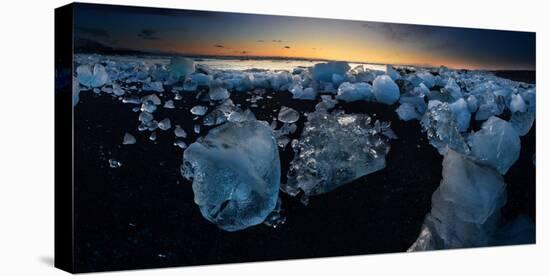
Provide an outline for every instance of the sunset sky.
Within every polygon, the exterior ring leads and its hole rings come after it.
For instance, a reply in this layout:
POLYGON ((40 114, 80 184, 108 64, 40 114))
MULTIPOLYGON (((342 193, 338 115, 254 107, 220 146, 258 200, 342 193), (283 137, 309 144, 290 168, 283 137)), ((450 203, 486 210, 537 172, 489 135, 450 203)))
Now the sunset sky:
POLYGON ((389 64, 438 66, 443 65, 454 68, 479 69, 535 69, 535 33, 441 27, 342 20, 290 17, 213 12, 77 4, 75 12, 75 38, 90 43, 99 43, 112 48, 121 48, 154 52, 165 52, 192 55, 253 56, 271 56, 337 60, 389 64))

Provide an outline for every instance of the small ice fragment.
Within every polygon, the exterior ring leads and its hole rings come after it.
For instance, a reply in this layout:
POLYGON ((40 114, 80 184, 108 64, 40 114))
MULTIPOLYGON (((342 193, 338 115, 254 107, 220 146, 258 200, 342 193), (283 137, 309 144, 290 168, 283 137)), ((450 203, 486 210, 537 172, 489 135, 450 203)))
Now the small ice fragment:
POLYGON ((180 125, 176 125, 175 129, 174 130, 175 136, 178 137, 185 138, 187 137, 187 133, 185 131, 180 125))
POLYGON ((166 118, 162 120, 158 123, 158 128, 162 130, 167 130, 171 128, 171 122, 169 118, 166 118))
POLYGON ((157 107, 152 101, 148 100, 146 100, 141 106, 140 110, 144 112, 153 113, 155 110, 156 112, 157 107))
POLYGON ((170 109, 174 109, 175 107, 173 100, 169 100, 165 102, 164 107, 165 108, 170 109))
POLYGON ((180 140, 176 140, 174 143, 174 145, 179 147, 179 148, 183 149, 187 148, 187 144, 184 141, 180 140))
POLYGON ((122 166, 122 163, 116 160, 111 158, 111 159, 108 160, 109 164, 110 167, 113 168, 118 168, 122 166))
POLYGON ((400 119, 404 121, 407 121, 415 119, 419 120, 422 116, 418 113, 413 105, 409 103, 403 103, 395 110, 397 113, 400 119))
POLYGON ((149 122, 154 119, 153 115, 151 113, 144 111, 142 112, 141 112, 138 118, 139 121, 144 122, 144 123, 149 122))
POLYGON ((157 134, 156 132, 152 132, 149 137, 149 140, 154 141, 157 139, 157 134))
POLYGON ((398 87, 396 83, 387 75, 381 75, 377 76, 373 83, 373 92, 375 97, 378 102, 390 105, 394 103, 398 100, 400 96, 400 92, 398 87))
POLYGON ((124 96, 122 100, 123 103, 134 104, 141 104, 142 102, 140 98, 136 96, 124 96))
POLYGON ((282 106, 279 112, 278 116, 278 120, 284 123, 292 123, 297 122, 300 116, 299 113, 295 110, 291 108, 284 106, 282 106))
POLYGON ((150 101, 155 105, 160 105, 161 103, 161 99, 155 94, 151 94, 146 96, 145 96, 141 98, 142 103, 143 102, 150 101))
POLYGON ((144 83, 144 84, 142 88, 144 91, 148 91, 163 92, 164 90, 162 82, 158 81, 154 81, 156 82, 144 83))
POLYGON ((194 115, 200 116, 204 115, 208 111, 208 107, 199 105, 197 106, 193 106, 195 107, 191 108, 190 112, 194 115))
POLYGON ((277 143, 280 148, 284 149, 290 141, 290 139, 286 136, 283 135, 283 136, 278 137, 277 139, 277 143))
POLYGON ((125 133, 123 140, 123 144, 125 145, 134 144, 136 143, 136 138, 132 135, 129 133, 125 133))
POLYGON ((117 84, 113 84, 113 90, 112 90, 114 95, 119 96, 121 96, 125 94, 125 91, 117 84))
POLYGON ((89 87, 101 87, 107 82, 109 78, 104 66, 100 64, 96 64, 92 67, 86 64, 87 65, 82 65, 78 66, 76 70, 77 76, 78 81, 83 85, 89 87))
POLYGON ((200 134, 201 129, 200 125, 196 124, 195 126, 194 124, 194 131, 196 134, 200 134))

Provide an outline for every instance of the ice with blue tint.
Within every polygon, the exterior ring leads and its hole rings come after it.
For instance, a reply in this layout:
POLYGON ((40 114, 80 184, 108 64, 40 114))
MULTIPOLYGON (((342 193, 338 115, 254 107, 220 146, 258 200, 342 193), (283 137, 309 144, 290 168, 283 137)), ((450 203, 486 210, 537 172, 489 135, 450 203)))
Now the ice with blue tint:
POLYGON ((93 66, 88 64, 84 64, 77 67, 76 72, 78 81, 84 86, 93 88, 96 87, 100 87, 104 85, 108 82, 109 78, 104 66, 100 64, 94 64, 93 66))
POLYGON ((430 72, 424 71, 420 71, 422 72, 418 72, 416 75, 424 85, 428 88, 432 88, 435 84, 435 78, 430 72))
POLYGON ((392 65, 386 65, 386 73, 391 79, 395 81, 396 80, 400 78, 400 74, 394 69, 392 65))
POLYGON ((373 123, 367 114, 346 114, 341 111, 336 111, 328 114, 324 109, 309 114, 299 141, 292 145, 296 152, 294 158, 291 162, 286 185, 283 185, 283 191, 296 196, 300 190, 304 192, 304 196, 318 195, 335 189, 360 177, 385 168, 386 161, 385 157, 390 149, 385 133, 390 133, 389 124, 377 121, 373 123))
POLYGON ((525 103, 525 102, 520 94, 512 94, 511 97, 510 101, 509 108, 512 113, 517 112, 526 112, 527 108, 527 106, 525 103))
POLYGON ((468 157, 449 149, 445 155, 443 161, 442 180, 439 187, 432 196, 432 206, 431 211, 426 217, 419 236, 415 243, 407 251, 422 251, 427 250, 487 246, 492 243, 493 234, 497 226, 500 208, 506 203, 505 183, 501 175, 494 169, 477 163, 468 157))
POLYGON ((460 132, 464 132, 468 130, 470 124, 471 116, 470 110, 469 110, 467 102, 462 98, 461 98, 453 103, 449 104, 449 107, 453 113, 458 129, 460 132))
POLYGON ((388 75, 381 75, 376 77, 373 83, 373 92, 377 102, 378 102, 390 105, 394 103, 399 99, 400 95, 399 87, 397 85, 388 75))
POLYGON ((310 87, 304 89, 301 84, 299 84, 292 86, 289 90, 293 95, 293 99, 308 100, 315 100, 317 95, 317 94, 316 90, 310 87))
POLYGON ((171 58, 169 66, 170 70, 170 74, 171 78, 176 79, 176 80, 186 76, 194 72, 195 72, 195 66, 194 61, 188 58, 176 56, 171 58))
POLYGON ((438 150, 441 155, 445 154, 448 148, 452 149, 461 153, 468 153, 470 150, 466 141, 461 134, 455 117, 448 103, 443 103, 436 100, 431 100, 428 105, 428 109, 421 120, 422 131, 427 133, 427 136, 430 143, 433 146, 438 150))
POLYGON ((514 128, 517 132, 519 136, 523 136, 527 134, 530 130, 534 122, 535 118, 535 114, 531 112, 516 112, 514 113, 513 113, 509 121, 514 128))
POLYGON ((494 168, 502 174, 505 174, 508 170, 516 161, 519 157, 521 144, 518 134, 514 127, 508 122, 493 116, 483 123, 481 129, 470 136, 469 141, 472 151, 472 155, 476 157, 481 162, 494 168))
POLYGON ((288 123, 290 124, 295 122, 298 121, 298 120, 300 116, 299 112, 289 107, 283 106, 282 106, 280 110, 277 119, 278 117, 278 120, 284 123, 288 123))
POLYGON ((72 91, 73 107, 77 105, 79 101, 80 97, 79 98, 80 93, 79 80, 73 77, 72 82, 72 91))
POLYGON ((327 63, 319 63, 315 64, 311 70, 313 79, 318 81, 331 82, 333 81, 333 75, 345 76, 350 69, 350 65, 346 62, 329 62, 327 63))
POLYGON ((461 88, 460 87, 453 78, 449 78, 447 83, 444 88, 446 93, 447 93, 455 100, 462 98, 461 88))
POLYGON ((347 102, 351 102, 365 100, 371 100, 373 97, 373 89, 371 85, 367 83, 363 82, 352 83, 348 82, 343 82, 338 88, 336 99, 347 102))
POLYGON ((267 125, 255 120, 237 123, 229 122, 211 130, 205 137, 201 138, 187 148, 184 153, 184 163, 182 167, 182 175, 193 180, 194 201, 198 205, 203 216, 221 229, 228 231, 237 231, 263 222, 276 206, 280 184, 280 164, 277 143, 272 131, 267 125))
POLYGON ((227 89, 223 86, 223 82, 219 80, 215 81, 210 82, 209 93, 210 100, 217 101, 225 100, 225 99, 229 98, 230 95, 227 89))
POLYGON ((401 120, 406 121, 412 120, 415 119, 421 119, 422 115, 417 112, 417 111, 413 105, 409 103, 403 103, 395 110, 401 120))

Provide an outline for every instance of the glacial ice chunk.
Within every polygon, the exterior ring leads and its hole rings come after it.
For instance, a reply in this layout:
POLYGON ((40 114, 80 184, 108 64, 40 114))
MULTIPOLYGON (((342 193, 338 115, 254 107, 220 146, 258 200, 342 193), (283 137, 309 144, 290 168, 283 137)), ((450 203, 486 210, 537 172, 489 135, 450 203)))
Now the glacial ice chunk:
POLYGON ((164 104, 164 106, 163 107, 167 109, 174 109, 175 107, 173 100, 167 100, 164 104))
POLYGON ((283 186, 283 191, 295 196, 301 189, 306 196, 316 195, 328 192, 354 180, 360 177, 385 168, 385 157, 390 148, 383 133, 386 129, 390 129, 388 124, 378 122, 373 125, 369 116, 365 114, 345 114, 340 111, 329 113, 318 111, 308 115, 308 120, 305 124, 302 135, 298 142, 293 142, 292 147, 296 152, 290 166, 287 184, 283 186))
POLYGON ((474 156, 483 163, 491 166, 504 175, 508 170, 516 161, 519 157, 521 145, 518 134, 510 123, 499 118, 493 116, 483 123, 481 129, 470 136, 469 144, 471 144, 472 154, 474 156))
POLYGON ((284 123, 290 123, 288 124, 298 121, 300 114, 295 110, 289 107, 283 106, 282 106, 279 112, 278 116, 278 120, 284 123))
POLYGON ((535 118, 535 114, 534 114, 530 112, 516 112, 512 114, 510 121, 509 121, 514 128, 517 132, 519 136, 523 136, 527 134, 530 130, 534 122, 535 118))
POLYGON ((408 251, 416 251, 440 249, 474 247, 490 245, 496 225, 500 209, 506 202, 505 184, 501 175, 493 169, 479 164, 467 157, 450 149, 445 155, 443 161, 442 180, 439 187, 432 196, 432 211, 427 215, 419 236, 417 240, 408 251))
POLYGON ((199 105, 192 107, 190 111, 193 115, 201 116, 205 114, 208 110, 208 107, 199 105))
POLYGON ((120 168, 122 165, 122 163, 116 160, 111 158, 111 159, 108 160, 109 166, 112 168, 120 168))
POLYGON ((386 65, 386 74, 394 81, 395 81, 400 78, 400 74, 394 69, 392 65, 386 65))
POLYGON ((527 107, 521 95, 519 94, 512 94, 511 97, 510 104, 509 108, 512 113, 517 112, 525 112, 527 109, 527 107))
POLYGON ((312 76, 314 80, 328 82, 333 82, 333 74, 340 75, 345 75, 350 69, 350 65, 346 62, 341 62, 339 61, 337 62, 319 63, 314 65, 312 69, 312 76))
POLYGON ((164 88, 162 82, 158 81, 153 81, 155 82, 144 83, 143 88, 141 88, 145 91, 164 92, 164 88))
POLYGON ((247 121, 239 123, 229 122, 211 130, 205 137, 201 138, 187 148, 184 153, 184 163, 182 167, 182 176, 193 178, 194 201, 198 205, 203 216, 223 230, 230 231, 237 231, 263 222, 266 218, 276 207, 280 182, 280 163, 277 145, 271 129, 266 125, 257 121, 247 121))
POLYGON ((109 79, 109 78, 104 66, 100 64, 96 64, 92 66, 87 64, 78 66, 76 70, 77 76, 78 81, 83 85, 89 87, 100 87, 104 85, 109 79))
POLYGON ((431 88, 435 85, 435 77, 429 72, 425 71, 421 71, 416 74, 426 86, 426 87, 431 88))
POLYGON ((304 89, 301 85, 295 85, 289 90, 293 95, 293 99, 308 100, 315 100, 317 95, 317 94, 316 90, 310 87, 304 89))
POLYGON ((176 79, 187 76, 195 71, 195 66, 194 61, 188 58, 176 56, 177 57, 172 57, 170 61, 170 74, 171 78, 176 79))
POLYGON ((449 104, 449 107, 453 113, 455 120, 456 120, 458 129, 460 132, 464 132, 468 130, 470 123, 471 118, 471 114, 467 103, 463 98, 459 98, 459 100, 458 100, 453 103, 449 104))
POLYGON ((390 105, 394 103, 399 99, 400 95, 399 89, 396 83, 387 75, 381 75, 377 76, 373 83, 373 92, 375 97, 378 102, 390 105))
POLYGON ((187 133, 186 132, 180 125, 176 125, 174 131, 175 136, 178 137, 185 138, 187 137, 187 133))
POLYGON ((335 99, 341 100, 346 102, 350 102, 364 100, 369 100, 373 98, 372 86, 370 84, 362 82, 354 83, 345 82, 340 85, 338 89, 338 93, 335 99))
POLYGON ((124 137, 123 138, 123 144, 125 145, 134 144, 136 143, 136 139, 133 135, 129 133, 125 133, 124 137))
POLYGON ((227 99, 230 96, 228 91, 224 86, 223 88, 223 83, 219 81, 213 81, 210 83, 209 94, 210 100, 215 101, 219 101, 227 99))
POLYGON ((158 123, 158 128, 162 130, 167 130, 171 128, 171 122, 169 118, 166 118, 162 120, 158 123))
POLYGON ((461 153, 468 153, 470 150, 464 138, 459 131, 457 122, 452 111, 447 103, 443 103, 436 100, 433 100, 428 103, 428 109, 421 120, 422 131, 427 133, 428 139, 431 145, 437 149, 439 153, 443 155, 447 150, 449 148, 461 153))
POLYGON ((418 113, 413 105, 409 103, 403 103, 395 110, 401 120, 406 121, 412 120, 415 119, 421 119, 422 115, 418 113))

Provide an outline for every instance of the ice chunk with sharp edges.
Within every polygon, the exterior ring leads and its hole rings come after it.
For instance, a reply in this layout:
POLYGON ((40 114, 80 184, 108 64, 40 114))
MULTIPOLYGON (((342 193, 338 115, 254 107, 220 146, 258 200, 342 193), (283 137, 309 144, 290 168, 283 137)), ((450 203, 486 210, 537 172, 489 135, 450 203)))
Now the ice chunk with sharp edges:
POLYGON ((299 120, 300 114, 295 110, 291 108, 284 106, 282 106, 279 112, 278 116, 278 120, 284 123, 293 123, 299 120))
POLYGON ((373 97, 372 88, 370 84, 362 82, 354 83, 345 82, 340 85, 338 89, 338 93, 335 99, 341 100, 346 102, 350 102, 364 100, 369 100, 373 97))
POLYGON ((521 95, 519 94, 513 94, 511 95, 510 106, 510 110, 512 113, 517 112, 525 112, 527 109, 527 107, 521 95))
POLYGON ((381 75, 377 76, 373 83, 373 92, 375 97, 378 102, 390 105, 394 103, 399 99, 400 95, 399 89, 396 83, 387 75, 381 75))
POLYGON ((305 124, 303 132, 299 142, 293 143, 293 149, 297 152, 290 166, 287 184, 283 186, 283 191, 295 196, 301 189, 306 196, 326 193, 360 177, 385 168, 385 157, 390 148, 387 142, 387 138, 384 134, 389 128, 389 124, 377 122, 371 124, 371 118, 365 114, 345 114, 341 111, 331 113, 321 110, 308 115, 308 120, 305 124))
POLYGON ((109 79, 109 77, 106 71, 104 66, 100 64, 96 64, 92 66, 87 64, 78 66, 76 70, 77 76, 78 81, 83 85, 89 87, 100 87, 104 85, 109 79))
POLYGON ((449 104, 449 107, 453 113, 455 119, 457 123, 458 130, 461 132, 466 132, 469 127, 471 118, 471 114, 466 101, 462 98, 460 98, 460 99, 451 104, 449 104))
POLYGON ((491 166, 497 170, 502 174, 505 174, 508 170, 516 161, 519 157, 520 149, 521 145, 520 140, 516 131, 510 123, 499 118, 493 116, 483 123, 481 129, 470 136, 470 142, 472 151, 472 155, 479 159, 482 162, 491 166))
POLYGON ((125 133, 123 140, 123 144, 125 145, 134 144, 136 143, 136 138, 132 135, 129 133, 125 133))
POLYGON ((178 79, 182 77, 184 77, 194 72, 195 70, 195 65, 193 61, 191 59, 183 57, 172 57, 170 61, 170 74, 173 79, 178 79))
POLYGON ((223 83, 219 81, 213 81, 210 83, 209 94, 210 100, 217 101, 225 100, 226 99, 230 96, 228 91, 224 86, 223 88, 223 83))
POLYGON ((239 123, 229 122, 211 130, 205 137, 190 145, 184 152, 184 163, 182 167, 182 176, 193 178, 194 201, 198 205, 203 216, 223 230, 230 231, 236 231, 262 223, 274 209, 277 202, 280 183, 280 164, 277 144, 271 129, 265 124, 255 121, 246 121, 239 123))
POLYGON ((319 63, 314 65, 312 69, 312 78, 318 81, 331 82, 333 81, 333 75, 339 75, 344 76, 350 69, 350 65, 346 62, 330 62, 326 63, 319 63))
POLYGON ((435 147, 443 156, 448 148, 452 149, 461 153, 468 153, 470 150, 464 138, 460 132, 456 120, 452 111, 447 103, 443 103, 436 100, 433 100, 428 103, 428 109, 421 120, 422 131, 427 133, 428 139, 431 145, 435 147))
POLYGON ((497 221, 500 208, 506 203, 505 184, 501 175, 493 169, 479 164, 465 156, 450 149, 444 156, 442 174, 443 178, 439 187, 432 196, 432 211, 427 215, 419 236, 417 240, 408 251, 415 251, 483 246, 490 245, 497 221))

